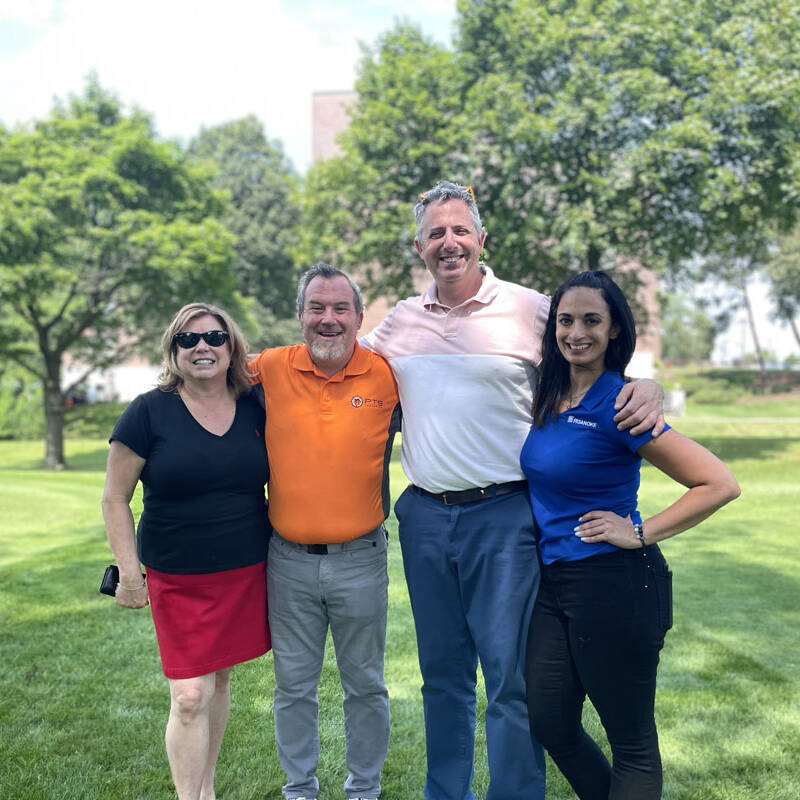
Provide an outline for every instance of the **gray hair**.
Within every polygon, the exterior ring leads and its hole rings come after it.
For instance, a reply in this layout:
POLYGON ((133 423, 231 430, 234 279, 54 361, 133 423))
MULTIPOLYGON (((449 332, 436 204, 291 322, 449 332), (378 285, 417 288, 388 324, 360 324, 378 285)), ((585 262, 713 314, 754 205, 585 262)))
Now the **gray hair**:
POLYGON ((442 203, 454 199, 460 200, 466 204, 472 217, 476 231, 480 237, 482 229, 482 224, 479 211, 471 188, 448 181, 439 181, 434 187, 420 195, 419 201, 415 204, 413 212, 416 224, 416 236, 419 240, 424 212, 427 206, 433 203, 442 203))
POLYGON ((314 278, 319 277, 328 280, 338 276, 344 277, 349 284, 353 292, 354 299, 354 303, 356 314, 361 314, 364 308, 364 304, 361 292, 357 285, 349 275, 340 269, 319 261, 319 263, 315 264, 304 273, 298 283, 298 288, 296 304, 298 314, 302 314, 305 304, 305 296, 306 290, 309 284, 314 278))

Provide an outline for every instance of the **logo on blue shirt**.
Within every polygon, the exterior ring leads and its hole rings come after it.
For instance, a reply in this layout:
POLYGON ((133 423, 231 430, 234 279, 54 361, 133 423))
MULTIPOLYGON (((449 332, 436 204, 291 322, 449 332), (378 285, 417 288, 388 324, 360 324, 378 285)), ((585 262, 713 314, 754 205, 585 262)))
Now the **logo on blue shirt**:
POLYGON ((570 415, 566 418, 568 423, 574 424, 590 428, 597 428, 598 426, 596 422, 591 421, 582 419, 570 415))

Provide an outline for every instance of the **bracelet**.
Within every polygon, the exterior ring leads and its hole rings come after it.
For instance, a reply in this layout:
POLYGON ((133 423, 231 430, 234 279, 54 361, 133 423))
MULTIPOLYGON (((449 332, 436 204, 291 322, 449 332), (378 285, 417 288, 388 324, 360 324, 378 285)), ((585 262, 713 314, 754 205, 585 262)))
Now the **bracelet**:
POLYGON ((122 589, 128 591, 136 591, 144 587, 145 589, 146 583, 144 579, 140 585, 136 587, 131 587, 125 586, 120 583, 117 583, 117 589, 122 589))
POLYGON ((645 536, 644 534, 643 525, 640 523, 634 523, 633 526, 634 533, 636 537, 641 544, 642 548, 646 546, 645 536))

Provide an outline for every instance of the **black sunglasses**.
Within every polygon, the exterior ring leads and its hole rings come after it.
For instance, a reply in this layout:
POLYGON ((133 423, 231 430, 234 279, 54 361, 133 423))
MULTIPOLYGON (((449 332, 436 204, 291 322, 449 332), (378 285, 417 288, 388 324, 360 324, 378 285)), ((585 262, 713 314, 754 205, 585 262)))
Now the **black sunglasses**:
POLYGON ((173 335, 173 342, 183 349, 189 349, 195 347, 201 338, 210 346, 215 347, 221 347, 229 338, 229 332, 221 330, 212 330, 201 333, 193 332, 180 332, 173 335))

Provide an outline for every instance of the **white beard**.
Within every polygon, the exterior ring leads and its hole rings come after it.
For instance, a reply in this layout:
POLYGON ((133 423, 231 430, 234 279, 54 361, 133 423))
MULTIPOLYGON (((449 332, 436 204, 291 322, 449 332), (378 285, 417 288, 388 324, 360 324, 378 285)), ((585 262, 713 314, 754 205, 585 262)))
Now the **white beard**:
POLYGON ((343 357, 346 351, 346 345, 343 339, 338 339, 332 342, 326 340, 322 337, 316 336, 308 347, 315 359, 321 361, 335 361, 343 357))

